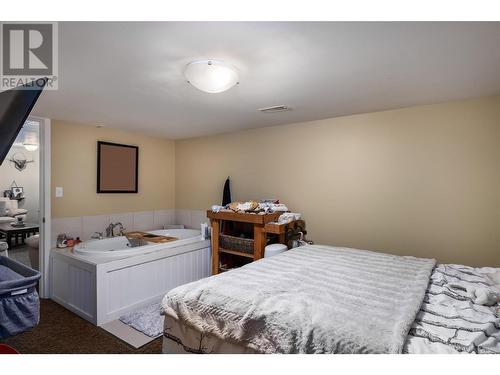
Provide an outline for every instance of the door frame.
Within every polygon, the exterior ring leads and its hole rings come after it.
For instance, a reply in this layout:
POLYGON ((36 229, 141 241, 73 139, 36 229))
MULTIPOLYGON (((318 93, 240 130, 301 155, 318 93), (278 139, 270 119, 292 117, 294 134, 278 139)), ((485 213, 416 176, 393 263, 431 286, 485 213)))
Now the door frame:
POLYGON ((39 181, 39 223, 40 227, 39 252, 39 267, 42 274, 39 287, 39 293, 41 298, 50 298, 50 276, 49 272, 51 244, 51 119, 34 116, 29 116, 29 119, 37 121, 40 125, 39 130, 39 158, 40 162, 39 181))

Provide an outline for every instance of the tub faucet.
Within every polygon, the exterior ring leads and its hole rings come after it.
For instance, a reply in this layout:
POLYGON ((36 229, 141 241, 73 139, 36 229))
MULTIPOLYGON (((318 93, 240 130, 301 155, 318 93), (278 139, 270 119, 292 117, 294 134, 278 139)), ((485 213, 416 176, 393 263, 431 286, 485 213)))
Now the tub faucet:
POLYGON ((121 222, 117 222, 116 224, 115 222, 115 227, 119 227, 119 235, 122 236, 124 235, 124 232, 126 229, 121 222))
POLYGON ((106 236, 109 238, 114 236, 114 229, 115 225, 114 223, 110 223, 106 229, 106 236))
POLYGON ((106 236, 109 237, 114 237, 114 228, 118 226, 120 230, 120 235, 123 235, 123 233, 125 229, 120 221, 116 223, 110 223, 106 229, 106 236))

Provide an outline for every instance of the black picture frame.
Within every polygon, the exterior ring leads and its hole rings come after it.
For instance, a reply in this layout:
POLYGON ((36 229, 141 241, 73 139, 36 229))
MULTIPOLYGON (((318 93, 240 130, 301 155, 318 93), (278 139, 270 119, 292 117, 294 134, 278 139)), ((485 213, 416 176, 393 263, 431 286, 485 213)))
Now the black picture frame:
POLYGON ((11 188, 11 197, 9 197, 13 200, 20 200, 24 198, 24 191, 23 187, 17 186, 11 188))
POLYGON ((112 194, 121 193, 138 193, 138 180, 139 158, 139 147, 137 146, 101 141, 97 141, 97 187, 96 192, 99 194, 103 194, 114 193, 112 194), (134 188, 129 190, 125 189, 118 189, 120 190, 112 189, 106 189, 101 186, 101 164, 102 150, 101 152, 103 146, 112 146, 117 147, 130 148, 135 149, 135 175, 134 188))

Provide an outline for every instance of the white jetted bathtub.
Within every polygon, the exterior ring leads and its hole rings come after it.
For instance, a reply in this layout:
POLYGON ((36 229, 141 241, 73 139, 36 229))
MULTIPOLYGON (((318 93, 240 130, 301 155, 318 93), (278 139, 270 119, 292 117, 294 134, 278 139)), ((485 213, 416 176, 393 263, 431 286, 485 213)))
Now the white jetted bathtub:
POLYGON ((73 250, 75 254, 89 256, 112 258, 124 257, 142 254, 162 249, 178 247, 187 244, 199 241, 201 237, 200 231, 191 229, 171 229, 169 230, 160 230, 148 231, 147 233, 164 236, 168 236, 178 238, 176 240, 162 244, 149 243, 143 246, 132 247, 125 236, 116 237, 99 240, 91 240, 83 242, 75 246, 73 250))
POLYGON ((116 319, 125 314, 156 302, 160 302, 166 292, 180 285, 206 277, 211 275, 210 258, 210 241, 202 239, 200 230, 184 229, 146 231, 153 234, 176 237, 177 240, 161 244, 149 243, 143 246, 130 247, 126 237, 117 237, 106 239, 85 241, 71 249, 53 249, 51 253, 51 298, 80 316, 96 325, 101 325, 116 319))

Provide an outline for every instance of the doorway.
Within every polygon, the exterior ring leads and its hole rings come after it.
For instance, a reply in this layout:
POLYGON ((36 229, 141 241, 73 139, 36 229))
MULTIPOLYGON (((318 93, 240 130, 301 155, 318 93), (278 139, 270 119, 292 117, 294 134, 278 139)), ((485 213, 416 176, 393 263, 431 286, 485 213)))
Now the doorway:
POLYGON ((39 270, 39 252, 38 248, 40 224, 40 146, 40 121, 27 119, 24 124, 0 168, 0 187, 5 210, 0 216, 0 232, 3 241, 8 242, 9 252, 9 257, 29 267, 39 270))
POLYGON ((3 202, 4 212, 0 212, 0 238, 9 244, 8 256, 42 273, 39 290, 41 297, 48 297, 48 255, 50 251, 50 120, 36 117, 29 117, 25 122, 0 169, 0 197, 3 202))

